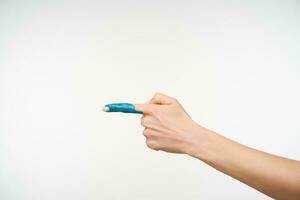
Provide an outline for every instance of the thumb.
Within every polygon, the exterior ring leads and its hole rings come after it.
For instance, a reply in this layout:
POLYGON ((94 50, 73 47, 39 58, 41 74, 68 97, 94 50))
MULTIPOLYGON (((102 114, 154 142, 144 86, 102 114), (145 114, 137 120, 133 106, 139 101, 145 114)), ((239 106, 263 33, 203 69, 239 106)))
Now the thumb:
POLYGON ((141 111, 146 114, 150 114, 154 112, 154 110, 157 105, 145 103, 146 104, 134 104, 136 110, 141 111))
POLYGON ((174 98, 161 93, 156 93, 149 102, 151 104, 156 104, 165 105, 172 104, 176 102, 176 99, 174 98))

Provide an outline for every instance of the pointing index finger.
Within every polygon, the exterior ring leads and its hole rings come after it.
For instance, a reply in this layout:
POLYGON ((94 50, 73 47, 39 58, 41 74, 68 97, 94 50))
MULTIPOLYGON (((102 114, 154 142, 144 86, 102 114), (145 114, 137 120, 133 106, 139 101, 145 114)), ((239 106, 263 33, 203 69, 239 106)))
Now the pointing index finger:
POLYGON ((134 104, 134 105, 136 109, 137 110, 138 110, 146 114, 150 114, 153 113, 154 107, 157 105, 153 104, 150 104, 146 103, 144 104, 134 104))
POLYGON ((133 104, 129 103, 110 103, 112 104, 108 104, 103 107, 103 111, 108 112, 117 112, 130 113, 143 114, 143 112, 138 110, 136 110, 135 106, 133 104))

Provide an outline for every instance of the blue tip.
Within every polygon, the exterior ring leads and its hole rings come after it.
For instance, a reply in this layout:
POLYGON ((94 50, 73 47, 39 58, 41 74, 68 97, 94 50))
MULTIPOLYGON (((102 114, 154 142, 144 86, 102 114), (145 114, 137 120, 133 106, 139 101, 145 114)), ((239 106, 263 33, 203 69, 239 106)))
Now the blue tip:
POLYGON ((143 114, 143 112, 136 110, 134 105, 130 103, 110 103, 112 104, 108 104, 104 106, 104 111, 109 112, 117 112, 130 113, 143 114))

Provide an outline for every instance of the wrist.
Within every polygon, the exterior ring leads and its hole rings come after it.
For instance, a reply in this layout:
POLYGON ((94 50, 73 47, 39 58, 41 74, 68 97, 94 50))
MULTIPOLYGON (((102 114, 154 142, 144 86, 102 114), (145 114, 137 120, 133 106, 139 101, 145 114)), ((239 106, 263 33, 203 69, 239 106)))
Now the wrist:
POLYGON ((217 139, 217 134, 208 129, 205 128, 197 124, 196 125, 191 131, 191 136, 187 146, 186 149, 185 153, 190 156, 203 160, 205 160, 209 159, 209 158, 212 153, 213 146, 217 139))

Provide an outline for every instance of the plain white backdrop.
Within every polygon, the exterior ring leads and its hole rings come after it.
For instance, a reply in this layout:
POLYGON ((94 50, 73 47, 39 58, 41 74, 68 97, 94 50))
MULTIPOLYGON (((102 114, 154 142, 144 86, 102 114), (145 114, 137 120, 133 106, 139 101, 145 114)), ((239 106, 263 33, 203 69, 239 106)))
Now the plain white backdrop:
POLYGON ((195 121, 204 126, 246 145, 289 158, 300 159, 300 105, 300 23, 299 2, 294 1, 103 1, 0 1, 0 200, 46 200, 87 199, 136 200, 171 199, 175 200, 218 199, 269 199, 268 197, 190 157, 153 151, 146 147, 140 124, 140 116, 131 114, 102 113, 101 108, 105 103, 118 102, 144 103, 156 92, 166 93, 179 99, 195 121))

